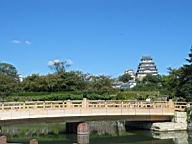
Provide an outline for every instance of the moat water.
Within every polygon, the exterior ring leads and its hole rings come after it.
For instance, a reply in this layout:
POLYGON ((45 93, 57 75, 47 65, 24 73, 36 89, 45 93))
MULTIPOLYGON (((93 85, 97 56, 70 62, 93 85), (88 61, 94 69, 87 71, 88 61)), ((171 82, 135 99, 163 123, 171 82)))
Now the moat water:
POLYGON ((97 132, 93 132, 89 135, 84 135, 80 136, 72 134, 66 134, 65 131, 65 124, 59 123, 61 124, 44 124, 22 125, 16 125, 4 126, 2 127, 2 131, 7 137, 8 143, 12 143, 29 144, 30 139, 37 139, 39 143, 40 144, 192 144, 192 132, 183 131, 175 132, 155 132, 140 130, 131 130, 124 132, 117 132, 110 134, 105 133, 103 134, 97 132))

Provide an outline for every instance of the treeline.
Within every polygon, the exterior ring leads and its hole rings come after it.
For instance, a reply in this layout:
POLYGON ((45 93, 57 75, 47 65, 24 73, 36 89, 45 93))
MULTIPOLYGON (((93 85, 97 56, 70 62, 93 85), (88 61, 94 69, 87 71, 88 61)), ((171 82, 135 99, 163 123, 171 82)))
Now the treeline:
POLYGON ((52 100, 77 99, 81 99, 85 97, 89 99, 112 99, 111 94, 115 91, 112 87, 112 79, 107 76, 93 76, 89 74, 84 74, 78 71, 71 71, 67 72, 64 65, 55 65, 51 67, 54 69, 54 73, 45 75, 33 74, 22 79, 19 76, 14 66, 10 64, 4 63, 0 63, 0 96, 1 100, 39 100, 52 100))
MULTIPOLYGON (((87 98, 91 99, 145 99, 148 97, 155 99, 165 96, 171 98, 179 100, 183 100, 192 101, 192 48, 186 61, 187 63, 178 69, 173 69, 169 68, 169 74, 165 76, 154 76, 148 75, 141 81, 137 81, 137 86, 131 89, 127 90, 118 90, 113 88, 113 83, 115 80, 108 76, 95 76, 77 71, 66 71, 66 68, 70 66, 65 63, 67 62, 56 61, 51 64, 50 67, 54 72, 50 74, 45 75, 33 74, 22 79, 20 77, 16 69, 13 65, 5 63, 0 63, 0 100, 11 101, 34 100, 54 100, 77 99, 87 98)), ((125 74, 118 77, 118 81, 126 82, 132 79, 129 74, 125 74)))

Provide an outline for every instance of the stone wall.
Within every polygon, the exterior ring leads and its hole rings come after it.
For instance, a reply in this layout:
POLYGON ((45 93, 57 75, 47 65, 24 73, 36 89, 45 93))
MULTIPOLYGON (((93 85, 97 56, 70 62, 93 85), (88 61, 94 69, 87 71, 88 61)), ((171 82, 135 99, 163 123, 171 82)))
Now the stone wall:
POLYGON ((106 135, 104 134, 113 135, 122 135, 120 134, 126 131, 125 126, 125 122, 121 121, 93 121, 91 122, 87 122, 89 123, 90 131, 90 132, 94 133, 94 132, 98 134, 99 135, 106 135))

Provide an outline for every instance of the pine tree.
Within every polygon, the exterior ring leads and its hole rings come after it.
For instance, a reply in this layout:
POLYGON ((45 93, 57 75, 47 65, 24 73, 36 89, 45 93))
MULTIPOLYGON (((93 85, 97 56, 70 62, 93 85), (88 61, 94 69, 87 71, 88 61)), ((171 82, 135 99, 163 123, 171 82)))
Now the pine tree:
POLYGON ((192 64, 192 47, 191 47, 189 55, 189 58, 186 59, 187 63, 188 61, 191 66, 192 64))
POLYGON ((189 57, 185 60, 189 63, 185 65, 181 68, 180 83, 180 90, 183 95, 186 99, 191 101, 192 99, 192 49, 191 47, 190 52, 188 55, 189 57))

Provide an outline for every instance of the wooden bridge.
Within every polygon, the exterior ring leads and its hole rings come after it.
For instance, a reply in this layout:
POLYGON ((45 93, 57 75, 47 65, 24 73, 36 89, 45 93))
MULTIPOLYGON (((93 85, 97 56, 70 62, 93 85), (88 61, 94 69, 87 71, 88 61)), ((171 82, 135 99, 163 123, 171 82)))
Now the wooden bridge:
POLYGON ((22 102, 12 102, 0 103, 0 123, 10 122, 13 121, 17 121, 21 122, 22 121, 35 120, 50 121, 48 120, 59 121, 57 120, 63 121, 72 122, 96 120, 118 120, 125 119, 128 121, 166 121, 171 120, 174 115, 175 111, 184 111, 186 108, 191 106, 191 104, 182 102, 178 103, 174 103, 173 101, 167 101, 169 102, 161 101, 148 102, 142 101, 125 101, 111 100, 107 101, 99 100, 88 100, 84 99, 81 101, 76 101, 78 100, 70 101, 71 100, 65 101, 44 101, 22 102))

